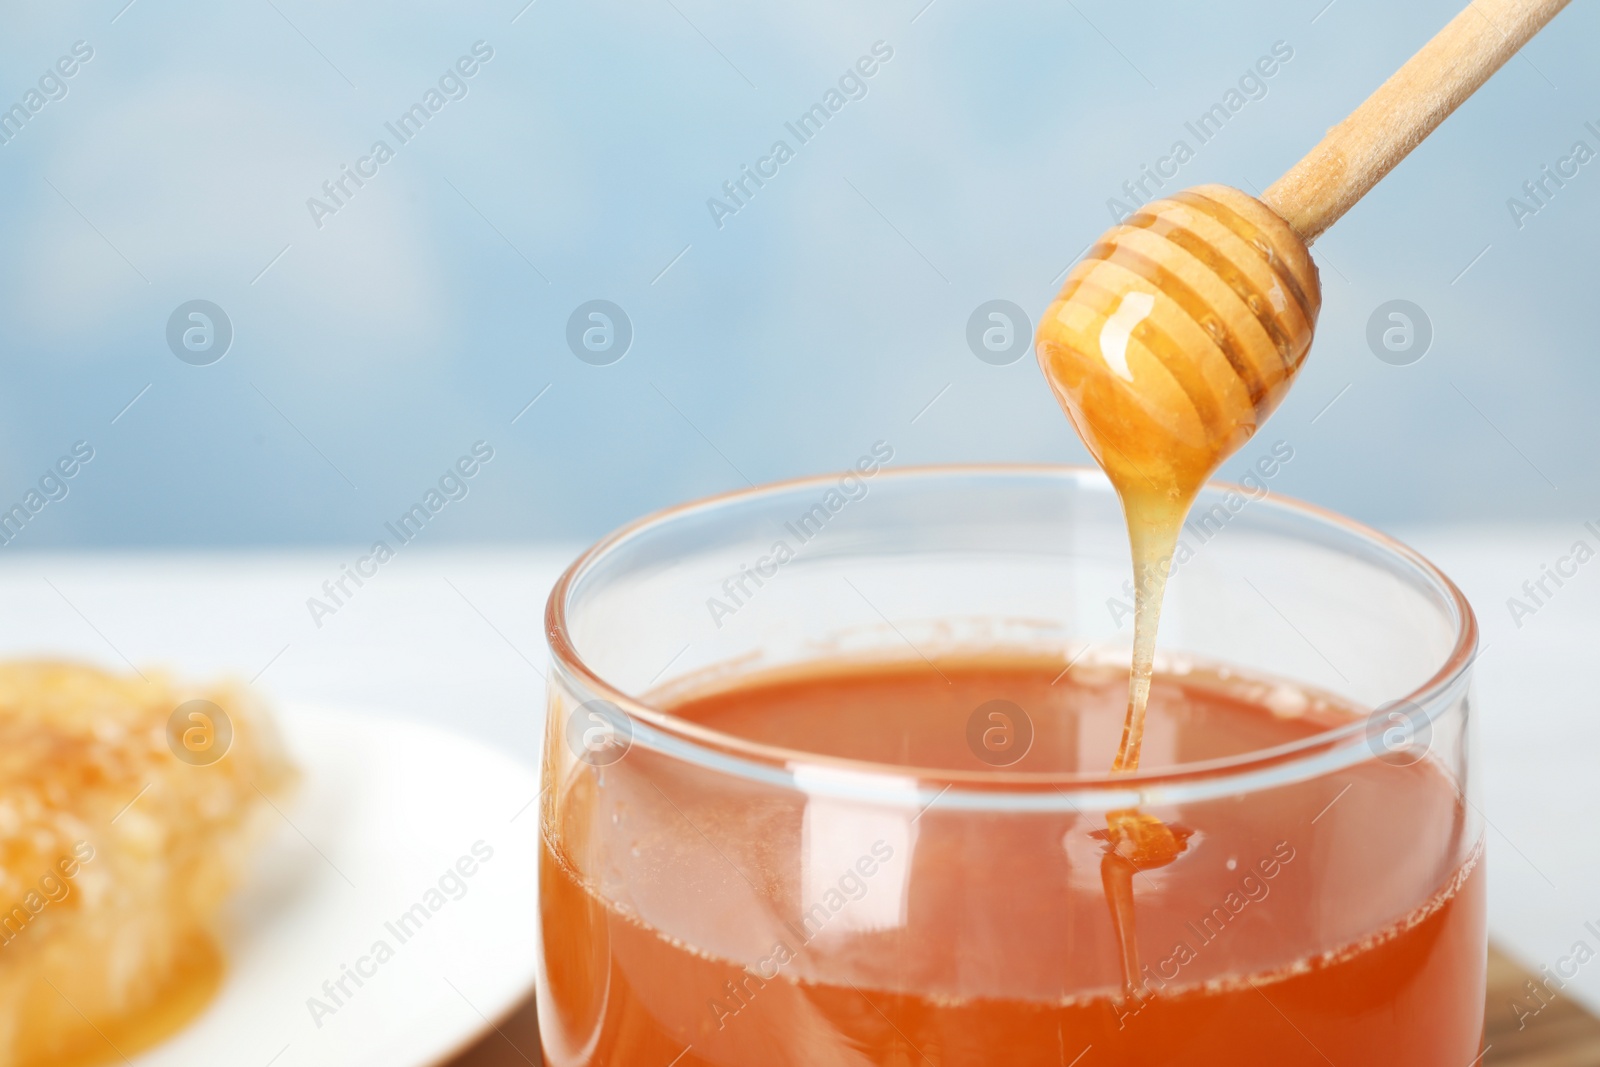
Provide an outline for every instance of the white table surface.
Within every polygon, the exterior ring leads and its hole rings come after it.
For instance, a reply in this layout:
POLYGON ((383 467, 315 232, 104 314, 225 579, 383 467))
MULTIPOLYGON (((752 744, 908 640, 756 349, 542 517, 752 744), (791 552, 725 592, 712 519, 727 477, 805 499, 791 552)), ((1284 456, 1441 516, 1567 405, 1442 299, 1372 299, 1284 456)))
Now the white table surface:
MULTIPOLYGON (((438 724, 489 742, 531 764, 537 757, 547 654, 541 627, 547 590, 579 546, 413 552, 389 563, 318 629, 305 604, 350 556, 349 552, 17 555, 0 558, 4 653, 80 656, 109 666, 163 664, 196 678, 230 673, 251 680, 270 699, 338 704, 438 724)), ((1418 528, 1400 534, 1453 575, 1480 614, 1485 649, 1477 664, 1483 807, 1488 816, 1492 934, 1533 970, 1567 955, 1578 940, 1600 949, 1586 922, 1600 927, 1600 835, 1593 830, 1600 811, 1600 560, 1589 563, 1534 615, 1515 627, 1505 602, 1580 537, 1600 546, 1600 540, 1576 523, 1519 528, 1418 528)), ((1600 1010, 1600 965, 1581 969, 1568 989, 1600 1010)))

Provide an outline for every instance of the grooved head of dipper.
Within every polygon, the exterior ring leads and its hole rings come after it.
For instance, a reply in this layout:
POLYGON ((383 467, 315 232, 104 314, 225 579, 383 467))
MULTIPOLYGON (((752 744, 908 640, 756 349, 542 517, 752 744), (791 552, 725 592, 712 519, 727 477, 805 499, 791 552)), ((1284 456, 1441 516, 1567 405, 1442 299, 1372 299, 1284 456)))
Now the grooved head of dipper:
POLYGON ((1308 352, 1320 304, 1319 276, 1304 241, 1277 215, 1257 199, 1229 187, 1208 184, 1145 205, 1102 237, 1070 271, 1060 292, 1041 321, 1035 346, 1043 371, 1088 448, 1119 487, 1178 499, 1186 491, 1191 494, 1225 459, 1243 445, 1281 401, 1308 352))

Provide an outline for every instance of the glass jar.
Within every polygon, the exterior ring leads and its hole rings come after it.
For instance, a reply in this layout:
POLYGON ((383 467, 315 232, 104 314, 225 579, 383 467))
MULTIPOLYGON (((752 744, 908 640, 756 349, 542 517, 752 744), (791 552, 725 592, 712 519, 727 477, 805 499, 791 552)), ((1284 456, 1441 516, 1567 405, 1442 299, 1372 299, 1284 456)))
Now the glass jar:
MULTIPOLYGON (((842 662, 946 662, 947 656, 1047 656, 1124 681, 1132 621, 1127 536, 1118 500, 1099 472, 1059 467, 957 467, 890 470, 864 462, 847 475, 786 482, 677 507, 620 529, 584 554, 557 583, 546 613, 552 658, 543 764, 539 1017, 549 1067, 819 1067, 823 1065, 1340 1064, 1464 1067, 1477 1056, 1482 1032, 1486 937, 1481 815, 1475 805, 1468 686, 1477 624, 1457 587, 1413 551, 1341 517, 1246 487, 1208 486, 1183 533, 1162 623, 1162 669, 1232 678, 1273 714, 1293 716, 1312 697, 1341 710, 1321 728, 1284 745, 1217 756, 1168 745, 1135 774, 1112 776, 1096 759, 1070 766, 1049 754, 936 766, 856 759, 735 736, 670 712, 685 695, 842 662), (1109 900, 1107 825, 1120 811, 1181 830, 1186 847, 1173 863, 1130 870, 1131 914, 1109 900)), ((1027 708, 981 721, 974 738, 1033 735, 1027 708)))

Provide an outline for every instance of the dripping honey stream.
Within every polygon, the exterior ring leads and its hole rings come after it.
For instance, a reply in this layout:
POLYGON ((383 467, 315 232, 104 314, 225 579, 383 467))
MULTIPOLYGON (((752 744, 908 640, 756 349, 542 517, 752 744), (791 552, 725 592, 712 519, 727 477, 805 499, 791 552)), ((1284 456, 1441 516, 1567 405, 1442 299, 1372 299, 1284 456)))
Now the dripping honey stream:
MULTIPOLYGON (((1075 266, 1039 329, 1038 354, 1047 378, 1074 425, 1119 494, 1127 522, 1134 570, 1135 628, 1127 705, 1113 772, 1138 770, 1162 604, 1180 529, 1199 490, 1225 459, 1248 441, 1285 395, 1309 349, 1321 297, 1317 273, 1303 240, 1268 207, 1236 190, 1210 185, 1152 203, 1109 232, 1075 266)), ((1133 880, 1139 873, 1168 865, 1181 856, 1189 833, 1135 808, 1108 813, 1101 875, 1123 957, 1125 995, 1139 996, 1133 880)))

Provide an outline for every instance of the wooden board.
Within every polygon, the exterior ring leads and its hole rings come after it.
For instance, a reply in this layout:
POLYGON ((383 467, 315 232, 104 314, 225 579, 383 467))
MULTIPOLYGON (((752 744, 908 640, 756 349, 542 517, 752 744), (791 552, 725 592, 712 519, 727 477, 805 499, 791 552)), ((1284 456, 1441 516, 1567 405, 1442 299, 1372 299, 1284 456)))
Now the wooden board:
MULTIPOLYGON (((1533 976, 1503 954, 1490 948, 1485 1041, 1487 1051, 1480 1062, 1485 1067, 1600 1067, 1600 1020, 1567 998, 1556 997, 1534 1015, 1519 1017, 1515 1003, 1531 1011, 1537 1004, 1523 984, 1533 976)), ((536 1019, 531 998, 482 1042, 445 1067, 539 1067, 541 1062, 536 1019)))
POLYGON ((1534 977, 1504 954, 1490 947, 1485 1043, 1488 1049, 1483 1061, 1485 1067, 1594 1067, 1600 1063, 1600 1020, 1569 998, 1557 996, 1532 1015, 1525 1014, 1540 1005, 1524 984, 1534 977), (1515 1005, 1524 1007, 1521 1014, 1515 1005))

